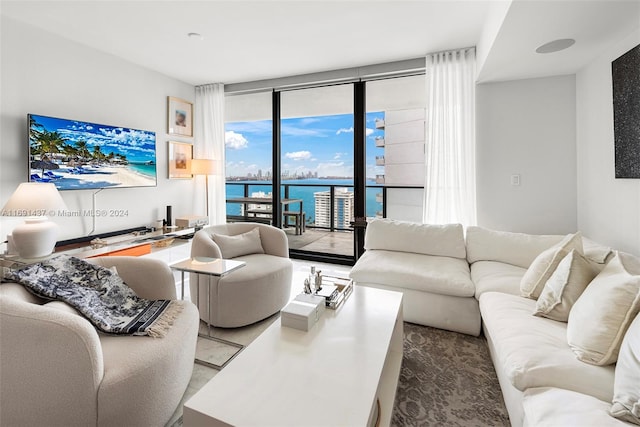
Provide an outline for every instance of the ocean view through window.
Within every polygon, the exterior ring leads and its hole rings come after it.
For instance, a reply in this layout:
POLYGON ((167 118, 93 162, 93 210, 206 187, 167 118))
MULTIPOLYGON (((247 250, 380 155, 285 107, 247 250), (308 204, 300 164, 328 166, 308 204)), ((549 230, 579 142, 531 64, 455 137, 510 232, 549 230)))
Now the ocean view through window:
POLYGON ((226 207, 227 221, 257 221, 282 227, 288 238, 292 256, 325 262, 352 263, 364 250, 364 231, 367 221, 377 217, 419 222, 423 204, 425 111, 424 106, 424 76, 417 75, 365 82, 330 85, 278 91, 262 91, 250 93, 230 93, 225 100, 226 207))
MULTIPOLYGON (((353 118, 350 113, 322 116, 282 119, 282 153, 281 194, 288 194, 289 198, 302 199, 306 222, 310 226, 316 226, 316 201, 333 186, 337 193, 353 193, 353 118)), ((227 122, 225 130, 226 148, 226 198, 234 198, 257 195, 268 196, 272 191, 271 158, 271 120, 244 122, 227 122)), ((367 116, 367 187, 366 194, 367 217, 374 217, 382 212, 381 185, 376 183, 376 175, 380 170, 376 165, 375 150, 376 138, 384 137, 384 130, 375 129, 375 120, 384 118, 384 112, 369 112, 367 116)), ((242 215, 242 205, 228 203, 226 209, 227 215, 234 216, 242 215)), ((340 228, 352 219, 342 219, 340 228)))

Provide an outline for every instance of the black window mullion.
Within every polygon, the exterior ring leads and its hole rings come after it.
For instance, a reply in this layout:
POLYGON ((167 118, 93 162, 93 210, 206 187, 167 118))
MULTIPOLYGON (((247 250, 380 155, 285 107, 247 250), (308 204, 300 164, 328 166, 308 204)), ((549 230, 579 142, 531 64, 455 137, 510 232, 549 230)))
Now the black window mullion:
POLYGON ((282 206, 280 202, 281 198, 281 110, 281 93, 274 90, 272 97, 272 157, 272 223, 274 227, 282 228, 282 206))
POLYGON ((361 256, 364 251, 364 235, 366 227, 366 118, 366 83, 361 81, 354 83, 354 204, 354 256, 356 260, 361 256))

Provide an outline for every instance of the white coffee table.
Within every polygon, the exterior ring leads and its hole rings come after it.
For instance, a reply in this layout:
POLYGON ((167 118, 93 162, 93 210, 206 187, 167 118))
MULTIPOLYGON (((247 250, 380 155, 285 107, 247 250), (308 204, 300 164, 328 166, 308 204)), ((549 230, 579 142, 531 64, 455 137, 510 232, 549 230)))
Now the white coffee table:
POLYGON ((308 332, 281 326, 280 321, 274 323, 184 405, 184 426, 365 426, 375 424, 378 399, 380 403, 380 426, 389 425, 402 361, 403 338, 402 293, 356 286, 352 296, 337 310, 326 310, 319 322, 308 332))

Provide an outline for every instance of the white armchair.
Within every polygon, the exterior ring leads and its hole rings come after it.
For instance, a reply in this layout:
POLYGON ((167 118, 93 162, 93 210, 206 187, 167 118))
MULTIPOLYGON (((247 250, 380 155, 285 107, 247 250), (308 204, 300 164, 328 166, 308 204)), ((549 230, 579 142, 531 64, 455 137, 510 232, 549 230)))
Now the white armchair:
MULTIPOLYGON (((5 283, 0 286, 0 425, 97 426, 152 425, 161 426, 168 422, 184 394, 192 374, 198 326, 198 314, 195 306, 188 301, 179 301, 184 308, 164 338, 107 335, 100 333, 72 307, 62 302, 48 302, 31 294, 21 284, 5 283)), ((169 267, 162 261, 129 257, 105 257, 89 260, 105 267, 116 266, 121 277, 139 296, 149 299, 176 299, 175 283, 169 267)))
POLYGON ((192 257, 226 258, 246 262, 245 266, 222 277, 200 276, 199 283, 195 274, 190 276, 190 288, 192 301, 196 302, 197 284, 200 283, 199 304, 200 318, 218 327, 241 327, 264 319, 276 313, 286 305, 290 298, 293 265, 289 258, 287 237, 283 230, 269 225, 257 223, 231 223, 207 227, 196 233, 193 239, 191 253, 192 257), (259 242, 250 237, 243 239, 239 236, 258 228, 259 242), (208 319, 208 303, 211 308, 211 319, 208 319), (209 289, 209 302, 206 301, 207 285, 209 289), (216 244, 216 236, 221 236, 216 244))

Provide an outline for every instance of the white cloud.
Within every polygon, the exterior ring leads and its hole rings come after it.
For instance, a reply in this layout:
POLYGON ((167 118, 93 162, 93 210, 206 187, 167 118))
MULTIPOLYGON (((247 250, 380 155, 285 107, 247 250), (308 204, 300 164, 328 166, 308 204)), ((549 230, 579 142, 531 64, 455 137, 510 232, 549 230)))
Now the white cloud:
POLYGON ((225 131, 225 145, 227 148, 236 150, 241 149, 247 148, 248 144, 248 140, 241 134, 233 131, 225 131))
POLYGON ((322 163, 318 164, 317 168, 318 176, 323 177, 331 176, 336 177, 353 177, 353 166, 340 161, 341 162, 330 162, 322 163))
POLYGON ((300 151, 296 152, 289 152, 285 154, 285 157, 289 159, 296 160, 307 160, 311 158, 311 153, 308 151, 300 151))
POLYGON ((283 125, 281 131, 283 136, 295 136, 300 137, 304 136, 319 137, 326 137, 328 136, 326 131, 322 129, 317 128, 305 127, 299 127, 288 125, 283 125))
POLYGON ((344 152, 336 152, 334 155, 333 160, 338 160, 342 158, 342 156, 345 156, 349 154, 350 153, 344 152))
MULTIPOLYGON (((340 135, 342 133, 352 133, 354 132, 354 128, 352 127, 348 128, 343 128, 339 129, 336 133, 336 135, 340 135)), ((366 128, 366 136, 369 136, 375 132, 375 129, 370 128, 366 128)))

